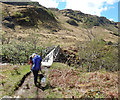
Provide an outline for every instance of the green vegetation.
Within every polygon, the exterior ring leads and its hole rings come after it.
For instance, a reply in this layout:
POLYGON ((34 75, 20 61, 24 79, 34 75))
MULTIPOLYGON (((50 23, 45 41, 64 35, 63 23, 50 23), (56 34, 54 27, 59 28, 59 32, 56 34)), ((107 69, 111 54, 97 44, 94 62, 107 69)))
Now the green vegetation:
POLYGON ((41 6, 33 6, 35 7, 27 8, 24 10, 19 10, 15 12, 14 11, 14 15, 12 15, 13 21, 14 23, 22 26, 27 26, 25 27, 30 26, 34 27, 33 26, 37 27, 41 24, 39 22, 43 23, 42 24, 42 26, 46 27, 44 26, 51 27, 56 26, 57 28, 57 22, 55 16, 51 11, 51 10, 48 9, 41 6))
POLYGON ((55 16, 50 9, 46 9, 44 8, 45 11, 49 14, 51 18, 55 18, 55 16))
POLYGON ((19 6, 30 5, 35 6, 39 6, 41 5, 37 2, 31 2, 27 1, 29 2, 3 2, 6 4, 15 5, 19 6))
POLYGON ((118 36, 117 32, 118 28, 116 28, 116 25, 117 23, 112 22, 107 19, 108 18, 102 17, 94 16, 87 14, 85 14, 79 11, 74 11, 69 9, 65 9, 67 10, 62 11, 63 14, 68 17, 72 20, 74 20, 78 22, 79 24, 79 22, 82 23, 82 27, 88 28, 92 28, 93 26, 97 26, 104 27, 104 28, 109 30, 112 31, 110 30, 114 31, 115 35, 117 34, 118 36))
POLYGON ((26 18, 25 16, 25 21, 29 22, 30 20, 29 16, 27 16, 26 18))
POLYGON ((24 44, 20 45, 22 44, 7 44, 2 47, 2 51, 3 61, 5 60, 9 62, 10 63, 14 64, 19 63, 19 64, 26 63, 29 61, 29 56, 34 52, 40 54, 42 49, 43 48, 39 47, 33 48, 35 47, 28 43, 24 44))
MULTIPOLYGON (((51 89, 47 92, 50 94, 46 95, 46 98, 62 98, 63 96, 63 94, 59 92, 55 91, 57 92, 53 92, 53 90, 51 89)), ((56 87, 56 89, 57 89, 57 88, 56 87)))
POLYGON ((14 92, 15 89, 19 87, 18 84, 19 84, 21 79, 22 79, 24 75, 28 73, 30 70, 29 66, 24 66, 26 65, 22 66, 17 65, 13 66, 11 66, 7 65, 11 68, 3 70, 0 71, 0 76, 1 74, 4 78, 3 77, 0 81, 1 86, 2 84, 2 91, 1 89, 2 93, 2 97, 4 95, 10 95, 11 96, 14 92))
POLYGON ((28 2, 27 1, 28 5, 39 6, 41 5, 37 2, 28 2))
POLYGON ((94 26, 99 26, 100 24, 98 20, 99 18, 94 17, 90 16, 92 17, 88 16, 90 17, 85 17, 83 23, 84 21, 84 25, 88 28, 92 28, 94 26))
POLYGON ((106 45, 108 44, 104 41, 100 40, 93 40, 84 44, 79 45, 79 58, 81 59, 79 59, 81 67, 84 69, 85 69, 90 72, 91 71, 99 70, 104 69, 106 69, 108 71, 117 71, 118 67, 117 68, 118 59, 118 55, 117 57, 118 52, 118 48, 112 45, 106 45))
POLYGON ((25 38, 24 38, 21 36, 20 35, 17 39, 16 36, 13 40, 12 37, 6 34, 7 33, 3 31, 2 34, 3 32, 2 39, 2 50, 1 48, 2 54, 1 52, 2 56, 2 61, 5 62, 15 64, 23 64, 28 63, 30 55, 33 53, 37 53, 37 54, 41 55, 41 51, 46 47, 42 45, 39 42, 40 35, 32 33, 34 32, 30 30, 30 32, 27 31, 25 34, 29 34, 28 33, 30 34, 25 38))
POLYGON ((111 34, 113 34, 117 36, 119 36, 118 32, 118 28, 114 28, 117 26, 113 24, 112 26, 112 24, 110 25, 100 26, 112 32, 111 34))
POLYGON ((8 16, 7 12, 3 11, 2 12, 2 18, 4 18, 8 16))
POLYGON ((68 65, 61 63, 57 62, 59 63, 55 62, 54 62, 50 68, 50 70, 53 69, 65 69, 65 68, 69 69, 70 67, 68 65))
POLYGON ((14 13, 14 16, 18 18, 18 17, 22 17, 23 15, 21 12, 17 11, 14 13))

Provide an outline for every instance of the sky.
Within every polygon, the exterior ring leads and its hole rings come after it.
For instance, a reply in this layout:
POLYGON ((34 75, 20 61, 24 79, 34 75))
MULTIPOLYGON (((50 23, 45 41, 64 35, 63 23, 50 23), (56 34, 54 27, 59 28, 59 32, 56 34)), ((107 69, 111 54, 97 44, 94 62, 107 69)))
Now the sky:
POLYGON ((118 4, 118 3, 120 0, 30 0, 33 1, 37 1, 42 5, 48 8, 52 7, 53 8, 57 8, 61 10, 66 9, 78 10, 84 13, 93 15, 102 16, 103 16, 112 21, 118 22, 119 21, 118 18, 119 18, 118 15, 118 7, 119 7, 118 4))

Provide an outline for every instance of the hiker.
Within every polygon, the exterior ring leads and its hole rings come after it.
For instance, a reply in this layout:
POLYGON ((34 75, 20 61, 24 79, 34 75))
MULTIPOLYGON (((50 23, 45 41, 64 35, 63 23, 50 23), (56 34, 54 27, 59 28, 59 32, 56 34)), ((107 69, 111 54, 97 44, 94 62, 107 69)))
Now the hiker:
POLYGON ((30 66, 30 68, 33 73, 34 77, 34 82, 35 86, 37 86, 37 82, 38 72, 41 71, 42 73, 41 66, 41 62, 42 60, 40 56, 35 53, 33 53, 30 57, 30 62, 29 60, 30 66))

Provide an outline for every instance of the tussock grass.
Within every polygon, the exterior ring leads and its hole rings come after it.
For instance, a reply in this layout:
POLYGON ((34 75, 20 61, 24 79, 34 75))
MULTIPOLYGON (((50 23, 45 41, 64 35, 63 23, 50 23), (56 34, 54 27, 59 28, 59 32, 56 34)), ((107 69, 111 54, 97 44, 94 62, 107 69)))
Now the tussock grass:
POLYGON ((70 67, 64 64, 58 63, 54 63, 50 69, 51 69, 49 73, 48 80, 49 81, 51 86, 55 87, 54 89, 50 90, 48 95, 46 95, 46 97, 51 98, 57 97, 56 98, 60 96, 64 98, 71 98, 72 96, 76 98, 80 98, 84 97, 91 98, 91 97, 98 98, 110 98, 115 97, 113 98, 118 98, 118 88, 117 90, 118 82, 118 76, 117 72, 108 72, 104 70, 101 70, 93 72, 80 72, 80 70, 78 67, 77 69, 72 67, 70 67), (68 67, 70 68, 67 68, 68 67))

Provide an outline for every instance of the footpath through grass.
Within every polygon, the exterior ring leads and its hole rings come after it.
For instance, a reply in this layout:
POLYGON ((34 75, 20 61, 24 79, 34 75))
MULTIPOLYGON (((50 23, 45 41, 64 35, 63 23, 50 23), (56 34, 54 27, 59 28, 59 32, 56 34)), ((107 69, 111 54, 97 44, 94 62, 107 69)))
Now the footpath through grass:
MULTIPOLYGON (((81 68, 77 68, 68 66, 67 64, 59 63, 54 62, 52 66, 48 69, 46 80, 46 84, 44 90, 42 91, 41 89, 37 89, 37 92, 35 87, 29 87, 31 88, 26 90, 27 92, 26 91, 24 95, 26 99, 28 96, 29 98, 36 97, 36 92, 39 97, 50 98, 118 98, 118 73, 116 72, 108 72, 104 70, 100 70, 93 72, 87 72, 81 71, 81 68), (29 92, 33 94, 29 97, 29 92)), ((2 95, 0 95, 1 98, 5 95, 13 96, 15 92, 14 91, 15 89, 18 85, 23 76, 30 71, 29 65, 23 66, 16 65, 14 66, 8 66, 2 70, 0 70, 0 76, 2 80, 0 82, 0 86, 1 84, 0 90, 2 95)), ((31 86, 30 85, 29 81, 27 81, 29 86, 31 86)), ((23 94, 22 95, 23 97, 23 94)))
POLYGON ((19 86, 17 85, 21 82, 20 81, 23 77, 23 76, 29 72, 30 72, 30 70, 29 65, 22 65, 24 66, 16 65, 7 65, 5 66, 0 66, 1 67, 0 70, 1 68, 0 73, 0 79, 1 77, 0 84, 0 98, 1 98, 5 95, 9 95, 10 96, 14 94, 14 90, 19 86))

